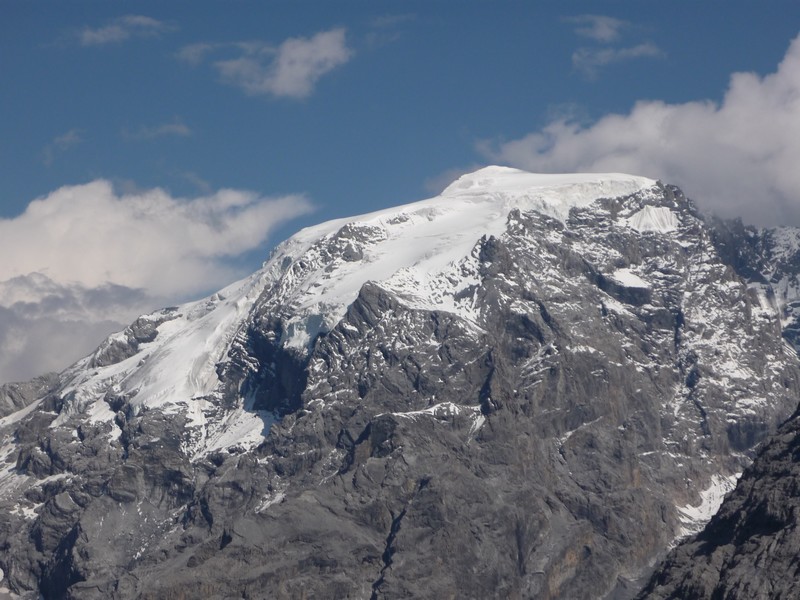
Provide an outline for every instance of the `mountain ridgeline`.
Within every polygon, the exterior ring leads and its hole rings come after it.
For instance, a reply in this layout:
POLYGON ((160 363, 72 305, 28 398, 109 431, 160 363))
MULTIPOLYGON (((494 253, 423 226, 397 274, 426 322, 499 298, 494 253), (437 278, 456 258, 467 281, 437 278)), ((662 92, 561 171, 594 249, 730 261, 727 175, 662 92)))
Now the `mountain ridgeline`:
POLYGON ((21 598, 408 598, 581 598, 711 597, 715 590, 762 591, 781 576, 732 575, 754 534, 780 536, 792 518, 774 494, 796 470, 792 420, 754 461, 759 448, 797 408, 800 397, 800 254, 800 233, 792 228, 761 230, 704 218, 677 188, 648 179, 618 174, 538 175, 492 166, 459 179, 436 198, 303 230, 276 248, 258 273, 200 301, 145 315, 58 376, 0 390, 0 569, 9 592, 21 598), (703 530, 743 470, 738 488, 703 530), (755 507, 751 488, 767 498, 755 507))

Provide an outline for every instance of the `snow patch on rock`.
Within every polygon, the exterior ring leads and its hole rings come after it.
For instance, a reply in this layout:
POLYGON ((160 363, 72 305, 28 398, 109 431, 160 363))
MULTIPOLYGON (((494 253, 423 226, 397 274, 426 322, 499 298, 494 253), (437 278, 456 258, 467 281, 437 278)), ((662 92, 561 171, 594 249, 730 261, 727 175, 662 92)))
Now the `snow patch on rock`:
POLYGON ((682 525, 679 531, 678 539, 699 532, 719 509, 727 493, 734 489, 741 472, 727 477, 717 474, 713 475, 711 479, 711 486, 700 492, 701 502, 697 505, 687 505, 678 507, 678 512, 682 525))
POLYGON ((633 272, 630 268, 621 268, 613 272, 610 277, 614 281, 626 287, 632 288, 649 289, 652 285, 644 280, 633 272))
POLYGON ((623 221, 626 225, 640 232, 645 232, 652 231, 662 233, 667 233, 676 230, 679 226, 679 221, 675 212, 666 207, 658 207, 647 205, 623 221))

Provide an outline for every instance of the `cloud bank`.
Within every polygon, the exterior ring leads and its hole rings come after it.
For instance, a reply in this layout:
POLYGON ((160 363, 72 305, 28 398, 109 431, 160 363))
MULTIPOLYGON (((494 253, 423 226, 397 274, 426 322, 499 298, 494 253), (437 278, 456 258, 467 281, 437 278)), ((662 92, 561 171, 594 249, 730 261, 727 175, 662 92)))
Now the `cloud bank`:
POLYGON ((345 29, 336 28, 331 30, 320 32, 309 38, 299 37, 287 39, 277 47, 261 42, 248 42, 233 44, 196 43, 183 47, 176 55, 178 59, 196 66, 204 62, 212 54, 229 47, 237 48, 238 56, 232 59, 218 60, 212 62, 224 82, 238 87, 248 94, 301 99, 309 96, 320 78, 334 69, 348 62, 353 57, 353 51, 347 46, 345 29))
POLYGON ((301 195, 267 199, 251 192, 227 190, 192 199, 175 198, 159 188, 130 194, 118 194, 107 180, 98 180, 84 185, 66 186, 30 203, 24 213, 12 219, 0 219, 0 255, 8 258, 0 263, 0 381, 22 380, 51 369, 60 370, 95 347, 103 336, 131 321, 138 314, 218 288, 245 274, 232 264, 234 258, 261 245, 277 225, 312 210, 309 201, 301 195))
POLYGON ((478 150, 490 160, 534 171, 547 172, 585 171, 590 172, 625 172, 653 177, 678 185, 703 208, 726 217, 741 216, 745 221, 760 225, 791 224, 800 225, 800 63, 800 40, 799 36, 791 44, 776 72, 763 77, 753 73, 734 73, 720 104, 707 100, 675 104, 658 101, 640 101, 626 114, 611 114, 587 126, 564 118, 556 120, 539 130, 512 141, 479 143, 478 150))
POLYGON ((59 371, 76 359, 90 351, 111 331, 122 329, 137 315, 153 309, 158 299, 149 296, 142 290, 111 284, 91 288, 78 284, 60 284, 38 272, 0 282, 0 382, 26 380, 49 371, 59 371))

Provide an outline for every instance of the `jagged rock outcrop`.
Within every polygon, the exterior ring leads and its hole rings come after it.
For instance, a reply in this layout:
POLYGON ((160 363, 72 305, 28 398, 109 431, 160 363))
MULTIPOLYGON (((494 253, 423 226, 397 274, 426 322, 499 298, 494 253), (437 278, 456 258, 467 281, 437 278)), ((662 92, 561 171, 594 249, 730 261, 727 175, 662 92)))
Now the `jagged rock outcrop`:
POLYGON ((59 381, 58 374, 54 373, 49 373, 26 382, 17 382, 0 385, 0 418, 22 409, 48 393, 58 386, 59 381))
POLYGON ((22 412, 0 420, 3 441, 0 477, 0 569, 16 594, 54 598, 272 597, 401 598, 584 598, 628 596, 675 539, 700 526, 690 511, 719 477, 730 477, 748 466, 756 448, 796 407, 800 393, 800 361, 783 339, 783 322, 770 277, 754 283, 720 246, 719 238, 677 188, 641 178, 617 175, 536 176, 509 169, 489 168, 461 178, 439 198, 302 231, 279 247, 257 274, 206 299, 146 316, 60 376, 59 385, 22 412))
POLYGON ((798 528, 798 512, 800 508, 800 413, 796 413, 767 443, 751 467, 746 470, 734 490, 726 498, 718 512, 702 532, 673 551, 658 569, 640 598, 691 600, 713 598, 791 599, 797 597, 797 584, 800 574, 797 559, 800 554, 800 532, 798 528))

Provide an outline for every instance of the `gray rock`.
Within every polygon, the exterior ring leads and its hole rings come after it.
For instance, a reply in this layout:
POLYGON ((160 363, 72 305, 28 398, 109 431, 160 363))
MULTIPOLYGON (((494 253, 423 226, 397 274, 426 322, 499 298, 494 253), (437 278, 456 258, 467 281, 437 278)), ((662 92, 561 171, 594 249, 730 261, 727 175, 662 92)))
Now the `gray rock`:
POLYGON ((717 598, 789 599, 797 597, 798 567, 797 558, 800 554, 800 535, 797 516, 800 503, 800 414, 795 414, 764 447, 752 466, 746 470, 734 490, 726 498, 721 508, 703 531, 673 550, 656 571, 639 598, 669 598, 694 599, 717 598))
POLYGON ((158 335, 159 319, 140 320, 69 372, 73 383, 56 389, 28 416, 4 425, 7 466, 0 480, 0 566, 14 592, 51 598, 402 598, 565 598, 628 597, 683 529, 679 507, 695 503, 714 475, 738 473, 749 464, 757 446, 796 408, 800 389, 800 362, 784 344, 778 311, 714 242, 714 233, 677 188, 663 187, 573 210, 564 223, 536 211, 511 211, 504 233, 477 238, 472 253, 440 274, 434 285, 453 310, 415 305, 413 295, 377 281, 364 284, 342 318, 329 327, 323 315, 307 315, 308 345, 286 344, 298 307, 285 301, 286 291, 309 274, 335 279, 339 267, 361 261, 387 234, 382 228, 353 223, 271 264, 275 274, 236 331, 216 369, 221 384, 183 407, 156 408, 141 404, 112 377, 99 392, 88 373, 139 354, 158 335), (260 444, 207 444, 216 427, 234 437, 236 419, 244 414, 264 420, 265 434, 260 444), (625 220, 645 206, 669 208, 678 222, 675 232, 638 231, 625 220), (87 402, 90 392, 104 398, 103 407, 87 402), (190 408, 202 412, 207 425, 198 426, 190 408), (111 412, 113 420, 90 416, 90 410, 111 412))
POLYGON ((0 418, 22 409, 55 389, 59 383, 59 379, 57 373, 49 373, 27 382, 7 383, 0 386, 0 418))

